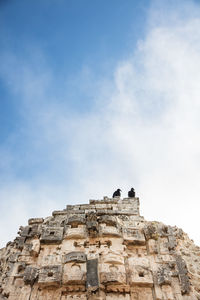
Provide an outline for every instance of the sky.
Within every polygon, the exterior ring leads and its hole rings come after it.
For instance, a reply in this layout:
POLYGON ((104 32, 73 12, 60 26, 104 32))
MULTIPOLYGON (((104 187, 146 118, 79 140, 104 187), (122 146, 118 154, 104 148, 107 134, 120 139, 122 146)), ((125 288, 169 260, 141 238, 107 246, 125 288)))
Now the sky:
POLYGON ((102 199, 104 195, 111 197, 115 189, 121 188, 123 199, 131 187, 135 188, 136 194, 140 199, 141 214, 149 221, 160 221, 166 224, 182 228, 200 246, 199 222, 200 134, 200 1, 156 0, 100 0, 34 0, 0 0, 0 212, 0 247, 4 247, 7 242, 14 239, 20 225, 26 226, 28 218, 50 216, 53 210, 62 210, 69 204, 88 203, 89 199, 102 199))

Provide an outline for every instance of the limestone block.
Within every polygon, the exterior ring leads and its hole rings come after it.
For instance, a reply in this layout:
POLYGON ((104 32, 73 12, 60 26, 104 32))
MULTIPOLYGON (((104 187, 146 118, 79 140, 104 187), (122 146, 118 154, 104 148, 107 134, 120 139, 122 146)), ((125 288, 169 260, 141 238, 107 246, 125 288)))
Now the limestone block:
POLYGON ((18 258, 18 262, 29 264, 32 264, 33 263, 33 259, 35 259, 29 255, 20 255, 18 258))
POLYGON ((40 240, 38 239, 33 239, 31 242, 31 244, 30 255, 36 257, 39 255, 40 249, 40 240))
POLYGON ((139 230, 131 228, 123 228, 123 232, 124 244, 129 245, 127 244, 140 245, 145 245, 146 241, 145 240, 144 234, 139 230))
POLYGON ((181 291, 183 295, 189 293, 190 291, 190 282, 187 273, 188 273, 187 268, 187 266, 185 262, 181 256, 180 255, 176 255, 175 257, 176 259, 176 263, 178 271, 179 278, 181 285, 181 291))
POLYGON ((32 298, 29 300, 58 300, 58 299, 60 300, 61 296, 61 291, 60 289, 50 288, 49 287, 41 290, 38 290, 37 295, 37 297, 32 299, 32 298))
POLYGON ((49 226, 47 227, 63 227, 64 225, 63 223, 62 226, 61 225, 62 221, 59 219, 51 219, 53 220, 49 220, 48 223, 47 221, 45 225, 49 226))
POLYGON ((167 254, 169 253, 168 242, 168 238, 166 237, 162 238, 159 238, 159 242, 160 254, 167 254))
POLYGON ((162 286, 162 288, 163 300, 174 300, 174 298, 172 290, 170 286, 166 285, 162 286))
POLYGON ((157 240, 159 236, 159 234, 157 230, 156 224, 155 224, 152 222, 148 224, 144 227, 144 232, 146 239, 146 240, 153 239, 157 240))
POLYGON ((42 257, 42 264, 43 266, 50 265, 57 265, 61 264, 61 255, 57 255, 54 254, 50 255, 46 255, 42 257))
POLYGON ((86 262, 86 254, 83 252, 73 251, 75 252, 69 252, 71 253, 64 254, 63 259, 63 263, 66 263, 74 261, 74 262, 78 262, 82 263, 86 262))
POLYGON ((86 225, 88 232, 91 237, 95 237, 97 236, 99 231, 97 219, 97 216, 95 212, 88 212, 87 214, 86 225))
POLYGON ((123 255, 120 254, 113 251, 108 251, 103 253, 102 252, 101 263, 102 264, 106 264, 104 263, 111 264, 119 264, 124 265, 124 259, 123 255))
POLYGON ((130 284, 131 285, 151 287, 153 286, 153 279, 152 274, 150 269, 149 260, 146 258, 139 258, 129 257, 128 260, 128 276, 130 284))
POLYGON ((30 266, 27 266, 25 270, 23 279, 24 279, 25 284, 30 284, 32 286, 35 282, 38 276, 38 269, 30 266))
POLYGON ((130 300, 131 298, 130 299, 130 294, 124 294, 114 293, 110 293, 106 295, 106 300, 130 300))
POLYGON ((22 262, 17 262, 19 263, 15 263, 14 268, 13 266, 12 273, 10 275, 16 278, 21 278, 25 275, 24 274, 26 267, 26 263, 22 262))
POLYGON ((43 230, 42 235, 40 239, 40 242, 46 244, 58 244, 62 242, 63 234, 63 228, 61 227, 44 227, 43 230))
POLYGON ((77 214, 75 215, 69 216, 67 221, 66 224, 67 225, 75 225, 84 224, 86 223, 86 219, 84 214, 78 215, 77 214))
POLYGON ((23 278, 15 278, 14 281, 13 285, 14 285, 16 289, 19 288, 23 287, 24 286, 24 282, 23 278))
POLYGON ((122 235, 120 229, 116 227, 112 226, 108 226, 105 224, 100 224, 99 229, 100 236, 112 236, 121 237, 122 235))
POLYGON ((84 247, 84 241, 86 240, 82 239, 75 239, 77 240, 71 239, 64 239, 62 242, 61 249, 61 253, 65 254, 66 253, 70 251, 73 252, 71 251, 76 251, 77 249, 80 250, 85 250, 84 247))
POLYGON ((175 249, 177 245, 177 241, 175 236, 173 235, 169 235, 168 238, 168 249, 170 250, 174 250, 175 249))
MULTIPOLYGON (((104 210, 102 209, 107 210, 107 204, 105 203, 99 203, 101 204, 96 204, 93 208, 97 210, 104 210)), ((88 208, 87 207, 87 209, 88 209, 88 208)))
POLYGON ((29 234, 30 228, 32 227, 28 226, 24 226, 26 227, 21 226, 19 229, 19 235, 23 237, 27 237, 29 234))
POLYGON ((155 262, 158 263, 168 263, 174 265, 175 265, 176 261, 175 263, 175 259, 174 256, 173 256, 169 254, 162 255, 158 254, 155 258, 155 262))
POLYGON ((124 251, 125 247, 123 244, 123 239, 120 237, 103 237, 105 238, 101 238, 101 246, 103 243, 103 241, 106 241, 107 247, 111 249, 113 251, 117 251, 118 253, 122 253, 124 251))
POLYGON ((76 295, 63 295, 61 298, 61 300, 87 300, 87 296, 85 295, 78 295, 74 294, 76 295))
POLYGON ((10 253, 12 254, 8 257, 8 261, 11 263, 13 263, 17 262, 19 256, 21 252, 13 252, 15 253, 10 253))
POLYGON ((46 266, 40 269, 39 272, 38 284, 41 286, 46 286, 44 287, 52 286, 56 286, 56 287, 60 286, 61 282, 62 272, 62 266, 60 265, 54 265, 50 266, 46 266))
POLYGON ((87 236, 86 227, 79 227, 75 228, 66 228, 66 233, 65 231, 64 239, 85 239, 87 236))
POLYGON ((152 290, 151 288, 141 287, 133 287, 135 288, 131 288, 131 300, 154 300, 153 293, 152 295, 152 290))
POLYGON ((159 250, 158 249, 158 243, 157 241, 153 239, 149 239, 147 242, 147 243, 149 254, 157 254, 159 250))
POLYGON ((25 287, 20 288, 20 290, 16 290, 12 292, 9 293, 9 298, 7 299, 12 300, 29 300, 30 298, 31 291, 31 287, 27 286, 23 286, 25 287))
POLYGON ((106 253, 106 255, 102 255, 100 270, 100 280, 102 284, 109 284, 113 283, 118 284, 126 284, 126 273, 124 264, 124 260, 123 256, 118 255, 110 252, 111 253, 106 253))
POLYGON ((28 224, 30 225, 37 224, 41 224, 45 221, 44 220, 43 218, 32 218, 28 220, 28 224))
POLYGON ((159 285, 171 285, 171 273, 169 268, 168 265, 163 265, 161 266, 160 266, 158 270, 156 275, 157 277, 157 281, 159 285))
POLYGON ((107 284, 105 285, 112 284, 117 284, 121 285, 122 284, 126 284, 126 278, 125 267, 123 266, 114 265, 110 265, 107 269, 106 267, 104 268, 108 270, 107 271, 103 271, 103 269, 100 273, 100 280, 102 284, 107 284))
POLYGON ((81 263, 69 262, 71 263, 66 263, 63 268, 63 279, 62 281, 64 285, 76 284, 80 284, 84 285, 86 281, 86 263, 81 263))
POLYGON ((20 250, 22 250, 23 249, 26 238, 27 237, 17 237, 15 240, 16 248, 20 250))
POLYGON ((115 226, 117 225, 117 221, 116 217, 107 215, 104 215, 100 216, 100 217, 98 221, 100 223, 105 223, 106 225, 115 226))
POLYGON ((86 283, 87 289, 91 290, 95 290, 97 289, 99 285, 98 270, 98 259, 89 259, 91 260, 87 260, 87 281, 86 283))

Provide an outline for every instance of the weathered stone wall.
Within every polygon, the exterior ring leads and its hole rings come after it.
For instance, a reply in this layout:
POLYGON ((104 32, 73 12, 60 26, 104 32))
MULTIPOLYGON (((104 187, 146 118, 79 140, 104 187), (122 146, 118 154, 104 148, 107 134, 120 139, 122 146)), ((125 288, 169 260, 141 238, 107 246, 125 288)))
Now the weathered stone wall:
POLYGON ((30 219, 27 226, 20 227, 19 236, 0 251, 0 299, 9 300, 93 300, 115 300, 119 299, 128 300, 195 300, 200 299, 200 248, 194 245, 187 235, 176 227, 167 226, 161 223, 145 221, 139 214, 139 198, 111 199, 104 196, 104 200, 90 200, 90 204, 78 205, 69 205, 63 211, 54 211, 51 217, 45 219, 39 218, 30 219))

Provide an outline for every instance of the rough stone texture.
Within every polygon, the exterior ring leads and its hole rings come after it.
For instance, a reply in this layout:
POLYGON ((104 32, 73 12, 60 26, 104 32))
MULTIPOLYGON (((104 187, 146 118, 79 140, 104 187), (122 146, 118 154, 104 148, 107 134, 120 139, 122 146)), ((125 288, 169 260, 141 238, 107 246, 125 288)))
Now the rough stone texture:
POLYGON ((66 209, 59 211, 54 211, 51 217, 29 219, 27 226, 21 226, 18 232, 19 236, 12 242, 8 243, 5 248, 0 249, 0 300, 119 300, 200 300, 200 247, 196 246, 182 230, 175 227, 167 226, 158 222, 147 222, 139 213, 139 198, 128 198, 122 199, 104 197, 104 200, 90 200, 90 204, 68 205, 66 209))

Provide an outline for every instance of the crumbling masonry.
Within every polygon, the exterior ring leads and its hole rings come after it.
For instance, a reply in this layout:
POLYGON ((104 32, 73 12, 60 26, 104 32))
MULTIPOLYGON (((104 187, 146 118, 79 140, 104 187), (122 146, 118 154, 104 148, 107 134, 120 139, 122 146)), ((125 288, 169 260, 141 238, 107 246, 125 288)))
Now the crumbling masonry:
POLYGON ((128 198, 122 199, 104 197, 104 200, 90 200, 90 204, 76 205, 69 205, 63 211, 54 211, 51 217, 45 219, 39 218, 29 219, 28 226, 20 227, 19 235, 13 242, 9 242, 6 247, 0 250, 0 300, 9 300, 111 300, 195 300, 200 299, 200 247, 196 246, 181 229, 156 222, 147 222, 139 213, 139 198, 128 198))

